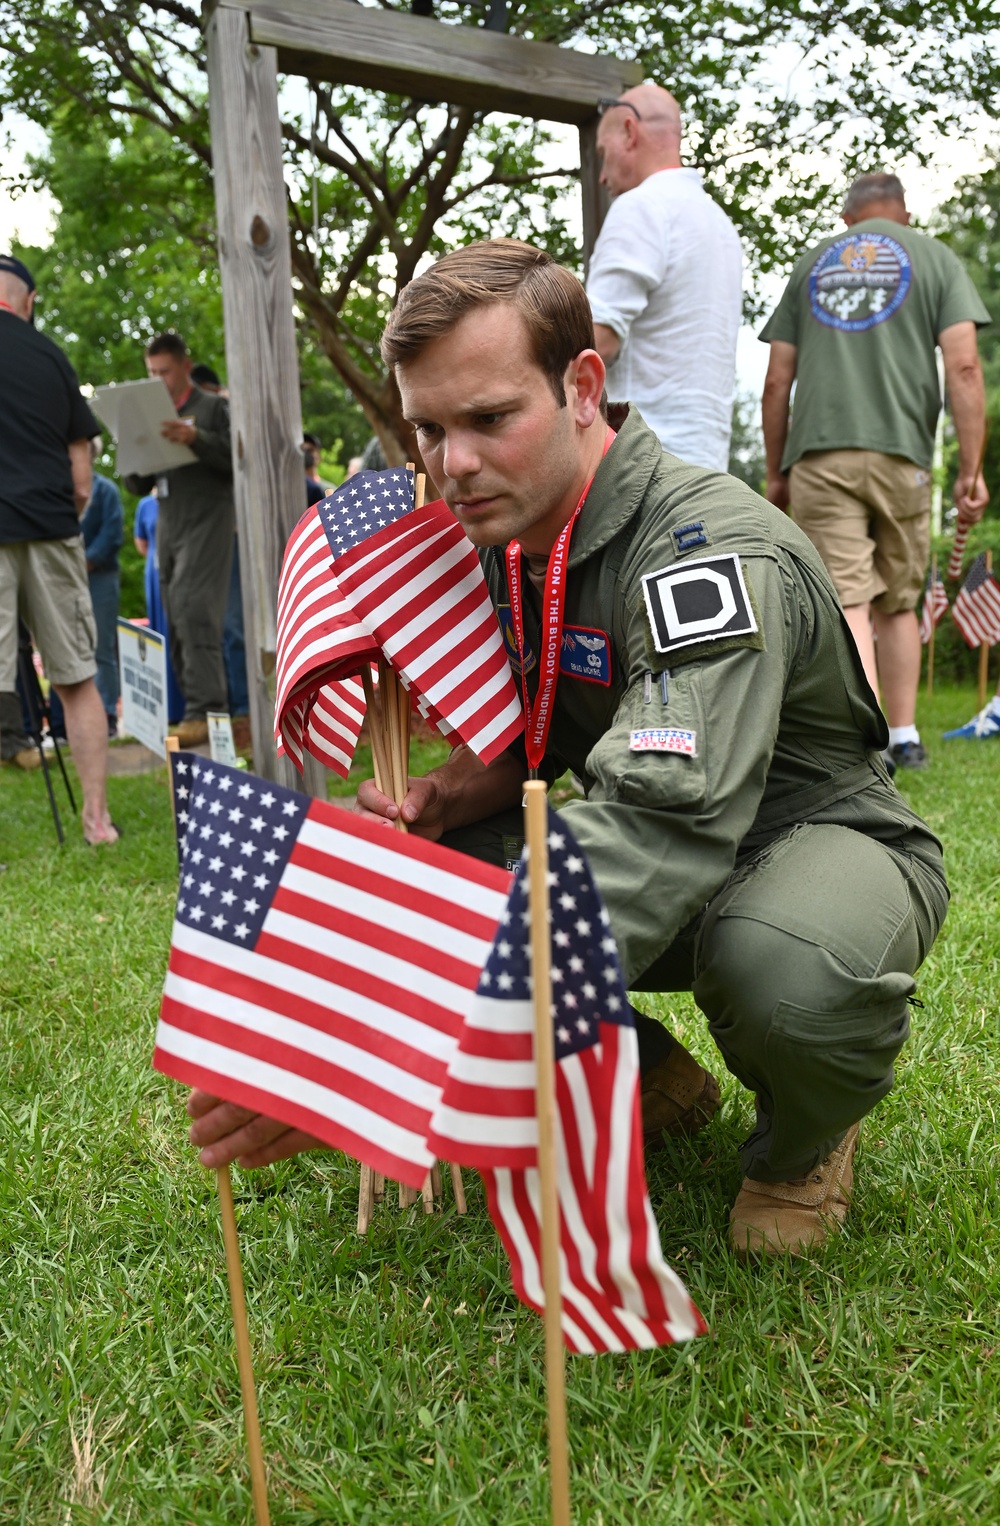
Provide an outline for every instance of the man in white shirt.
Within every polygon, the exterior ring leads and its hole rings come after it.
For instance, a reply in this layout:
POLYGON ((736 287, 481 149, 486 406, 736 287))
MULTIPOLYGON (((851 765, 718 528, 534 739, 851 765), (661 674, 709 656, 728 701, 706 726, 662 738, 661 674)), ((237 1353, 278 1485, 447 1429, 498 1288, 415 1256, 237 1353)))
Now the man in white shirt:
POLYGON ((613 100, 602 101, 596 147, 602 163, 601 180, 614 200, 594 249, 586 288, 595 319, 595 346, 608 368, 608 399, 634 403, 667 450, 688 462, 725 471, 728 467, 737 336, 741 319, 742 251, 734 225, 704 190, 699 171, 682 167, 680 153, 682 131, 678 104, 666 90, 647 82, 613 100))

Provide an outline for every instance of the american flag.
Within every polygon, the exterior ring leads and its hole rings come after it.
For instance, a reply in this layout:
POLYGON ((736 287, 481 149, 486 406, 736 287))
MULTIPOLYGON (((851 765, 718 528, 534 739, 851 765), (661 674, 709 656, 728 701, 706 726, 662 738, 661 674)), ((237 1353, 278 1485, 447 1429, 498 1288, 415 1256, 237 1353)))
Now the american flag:
POLYGON ((427 702, 429 715, 440 720, 486 764, 499 755, 524 730, 521 706, 478 555, 442 501, 414 509, 412 475, 404 470, 358 473, 318 506, 334 559, 335 575, 342 593, 407 686, 427 702))
MULTIPOLYGON (((548 843, 557 1106, 563 1336, 571 1350, 588 1353, 649 1347, 691 1338, 705 1331, 705 1323, 679 1279, 663 1259, 644 1175, 637 1040, 608 918, 584 858, 567 827, 550 810, 548 843)), ((515 1291, 522 1301, 540 1312, 543 1306, 533 1018, 526 864, 523 860, 455 1054, 431 1131, 429 1147, 445 1159, 481 1168, 486 1185, 489 1209, 510 1258, 515 1291)))
POLYGON ((155 1067, 172 1077, 305 1130, 397 1180, 419 1187, 435 1158, 425 1143, 457 1039, 505 904, 511 877, 505 872, 419 838, 394 833, 355 814, 191 754, 177 753, 173 767, 181 850, 180 886, 154 1057, 155 1067))
POLYGON ((277 620, 275 735, 278 752, 290 756, 301 771, 306 750, 344 778, 349 771, 366 711, 362 683, 355 677, 344 677, 379 659, 378 645, 343 598, 331 568, 329 544, 317 505, 313 505, 296 525, 286 549, 279 585, 277 620))
POLYGON ((929 576, 925 588, 919 628, 920 632, 920 639, 923 644, 929 644, 932 628, 938 624, 949 607, 948 597, 942 580, 936 572, 933 577, 929 576))
POLYGON ((359 686, 344 677, 385 652, 408 690, 419 713, 454 743, 462 740, 486 763, 501 753, 523 730, 521 708, 478 557, 453 517, 440 502, 415 510, 412 473, 402 470, 358 473, 304 516, 288 542, 279 591, 275 735, 279 752, 291 756, 301 770, 304 750, 345 776, 349 769, 363 717, 359 686))
POLYGON ((1000 584, 986 565, 986 553, 981 553, 974 561, 956 598, 952 611, 953 617, 968 645, 975 648, 984 642, 992 645, 1000 640, 1000 584))

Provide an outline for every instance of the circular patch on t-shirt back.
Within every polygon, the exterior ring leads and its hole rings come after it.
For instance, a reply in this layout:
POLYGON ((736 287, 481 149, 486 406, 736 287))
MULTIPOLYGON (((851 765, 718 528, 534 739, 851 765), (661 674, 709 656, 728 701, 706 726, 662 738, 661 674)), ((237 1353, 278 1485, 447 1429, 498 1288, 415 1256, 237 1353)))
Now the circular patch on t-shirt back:
POLYGON ((843 236, 821 253, 810 272, 808 289, 812 315, 826 325, 848 332, 863 332, 892 317, 905 299, 912 281, 912 266, 908 253, 898 241, 881 232, 843 236))

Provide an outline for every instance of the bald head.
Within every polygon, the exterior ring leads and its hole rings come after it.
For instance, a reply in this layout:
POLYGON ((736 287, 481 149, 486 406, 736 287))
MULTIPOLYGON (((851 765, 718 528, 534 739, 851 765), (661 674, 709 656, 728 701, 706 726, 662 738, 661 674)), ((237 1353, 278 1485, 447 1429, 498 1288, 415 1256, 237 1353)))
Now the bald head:
POLYGON ((30 319, 35 293, 29 289, 28 285, 12 272, 0 268, 0 300, 18 316, 26 321, 30 319))
POLYGON ((602 168, 601 179, 613 197, 640 185, 648 176, 661 170, 679 167, 682 131, 679 107, 674 97, 663 88, 651 83, 644 83, 625 92, 616 103, 605 107, 598 127, 597 146, 602 168))

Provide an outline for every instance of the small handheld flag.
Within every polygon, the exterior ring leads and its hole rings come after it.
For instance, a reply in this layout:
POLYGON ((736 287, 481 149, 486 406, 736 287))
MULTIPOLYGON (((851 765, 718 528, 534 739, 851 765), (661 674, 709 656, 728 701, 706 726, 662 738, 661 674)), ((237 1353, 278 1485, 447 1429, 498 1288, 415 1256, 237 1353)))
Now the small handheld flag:
POLYGON ((969 647, 996 644, 1000 639, 1000 584, 987 564, 987 553, 981 553, 973 562, 953 606, 952 615, 969 647))
MULTIPOLYGON (((679 1279, 664 1262, 645 1182, 639 1091, 638 1044, 609 921, 584 857, 567 826, 550 809, 548 838, 552 961, 552 1016, 555 1040, 563 1336, 574 1352, 618 1351, 686 1340, 704 1332, 705 1324, 679 1279)), ((526 863, 523 859, 434 1115, 429 1147, 444 1158, 482 1169, 491 1213, 510 1258, 515 1291, 528 1306, 543 1310, 538 1153, 526 863)))
POLYGON ((330 687, 384 655, 425 717, 453 742, 463 742, 486 763, 500 754, 524 730, 520 703, 477 553, 442 502, 415 507, 412 472, 403 469, 358 473, 306 514, 294 531, 286 551, 280 586, 275 735, 280 749, 300 764, 306 750, 340 773, 347 773, 357 738, 348 695, 330 687))
POLYGON ((304 1130, 398 1180, 419 1188, 435 1158, 426 1147, 430 1119, 510 886, 508 873, 416 837, 408 837, 351 812, 188 753, 175 754, 174 773, 182 872, 153 1065, 171 1077, 304 1130))
POLYGON ((950 606, 943 581, 937 573, 935 568, 926 583, 919 627, 921 643, 926 645, 930 642, 932 629, 937 626, 950 606))

